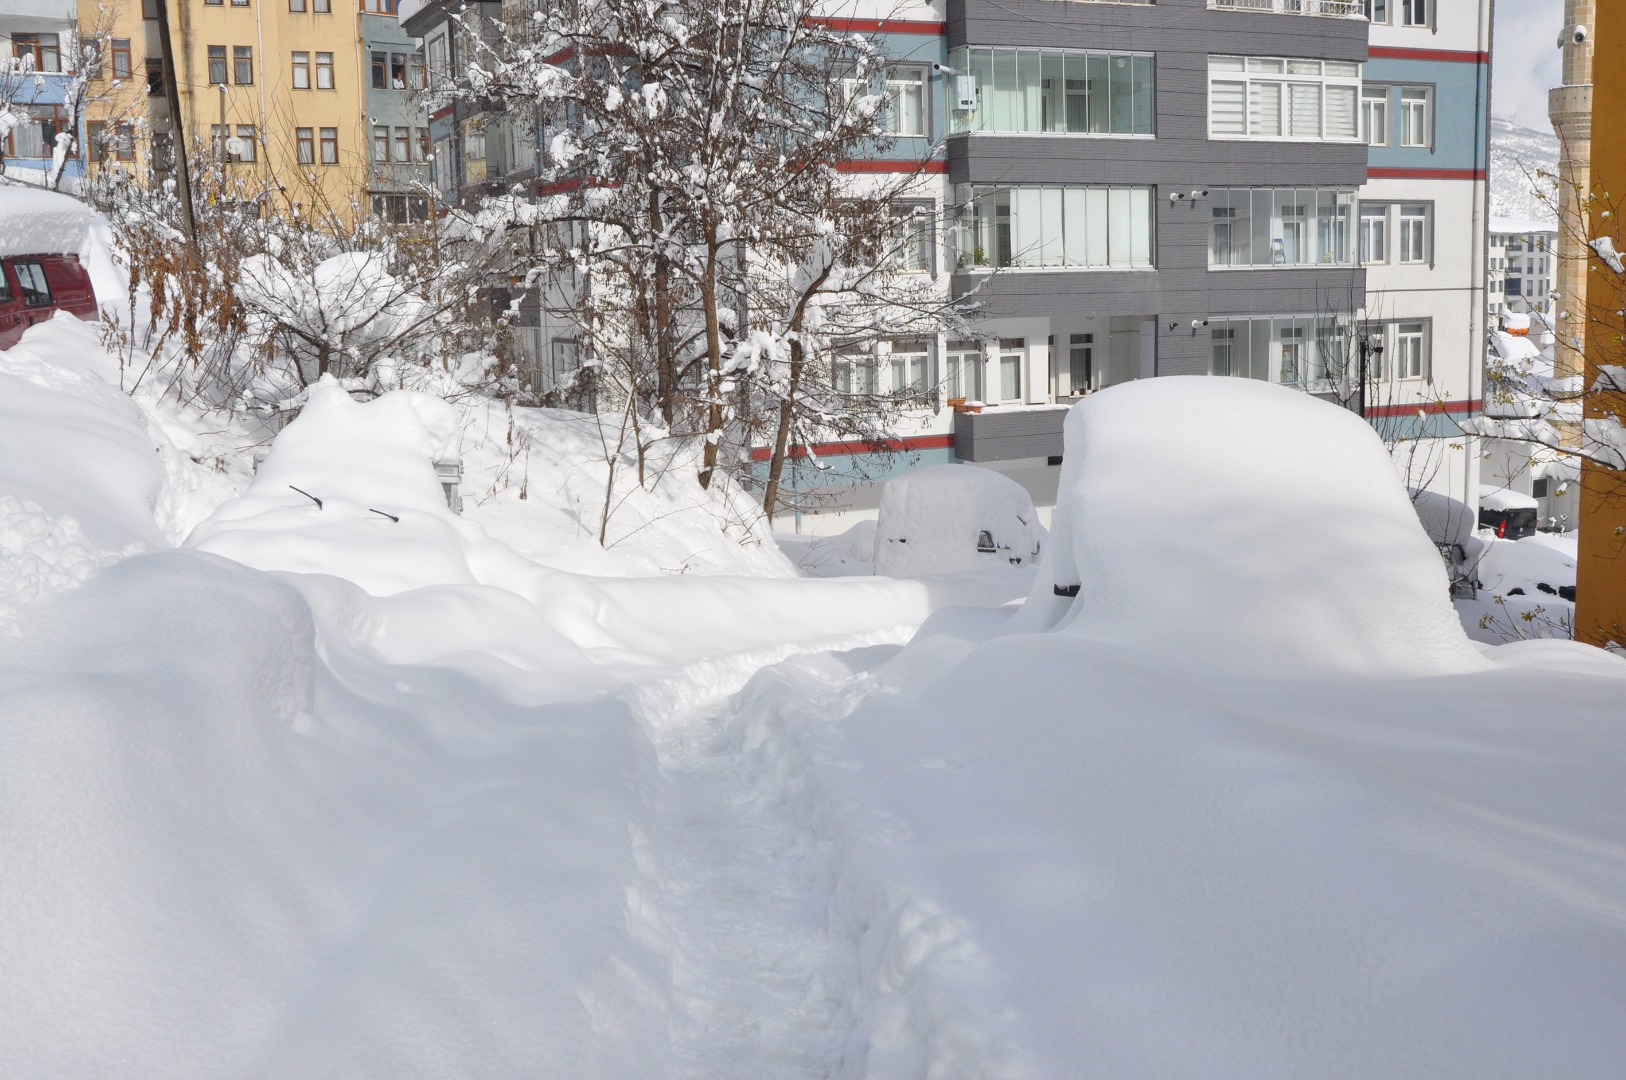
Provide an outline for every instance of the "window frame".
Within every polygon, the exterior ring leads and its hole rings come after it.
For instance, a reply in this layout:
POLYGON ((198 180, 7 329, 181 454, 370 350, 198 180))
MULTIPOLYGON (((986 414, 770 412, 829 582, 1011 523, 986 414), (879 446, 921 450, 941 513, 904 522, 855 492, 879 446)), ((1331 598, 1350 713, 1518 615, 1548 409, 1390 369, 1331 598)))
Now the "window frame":
POLYGON ((232 73, 234 85, 253 85, 253 46, 235 45, 232 48, 232 73), (247 78, 243 77, 246 72, 247 78))
POLYGON ((886 103, 883 109, 883 127, 888 134, 896 138, 930 138, 932 133, 931 86, 930 68, 925 64, 899 63, 887 65, 881 74, 881 93, 886 103), (894 95, 894 87, 902 87, 909 83, 918 89, 916 130, 902 130, 903 90, 894 95))
POLYGON ((1361 266, 1386 265, 1390 262, 1390 204, 1385 202, 1360 202, 1357 212, 1357 261, 1361 266), (1376 222, 1380 225, 1382 254, 1379 258, 1370 258, 1372 245, 1369 238, 1368 222, 1376 222))
POLYGON ((1004 269, 1013 272, 1116 272, 1156 270, 1158 259, 1157 188, 1146 185, 964 185, 956 185, 954 215, 958 239, 955 261, 960 270, 1004 269), (1062 226, 1054 232, 1048 228, 1057 212, 1062 226), (1144 232, 1139 228, 1139 210, 1145 210, 1144 232), (1037 215, 1034 225, 1021 220, 1029 213, 1037 215), (1097 237, 1097 226, 1104 226, 1104 234, 1097 237), (1075 220, 1083 223, 1078 229, 1070 227, 1075 220))
POLYGON ((1368 147, 1389 147, 1392 143, 1393 129, 1392 86, 1388 84, 1363 83, 1360 102, 1361 112, 1360 121, 1363 139, 1368 147), (1373 139, 1374 127, 1371 120, 1371 114, 1378 111, 1382 113, 1381 139, 1373 139))
POLYGON ((1400 137, 1398 146, 1403 149, 1434 149, 1434 136, 1435 132, 1434 111, 1435 94, 1433 85, 1429 84, 1400 85, 1398 114, 1400 137), (1412 111, 1419 113, 1423 130, 1420 141, 1410 141, 1411 124, 1409 115, 1412 111), (1415 108, 1408 108, 1408 102, 1417 103, 1415 108))
POLYGON ((311 65, 311 55, 309 51, 293 50, 291 54, 291 88, 295 90, 312 90, 311 65))
MULTIPOLYGON (((115 79, 130 79, 133 74, 132 40, 127 38, 115 38, 110 40, 110 65, 111 77, 115 79)), ((100 65, 98 56, 97 73, 96 77, 100 77, 100 65)))
POLYGON ((320 127, 319 132, 319 163, 325 165, 339 165, 338 138, 338 127, 320 127))
POLYGON ((390 142, 391 134, 389 125, 373 124, 372 129, 372 161, 376 164, 389 164, 390 142))
POLYGON ((61 53, 61 35, 42 31, 11 34, 12 53, 14 58, 21 60, 31 56, 34 60, 34 74, 54 74, 62 72, 61 53))
POLYGON ((935 204, 928 200, 900 200, 892 204, 894 229, 893 242, 893 256, 895 268, 902 273, 922 273, 936 277, 937 268, 935 204), (910 259, 900 257, 912 250, 916 258, 910 259), (905 229, 913 233, 918 227, 918 236, 905 236, 905 229))
POLYGON ((206 45, 206 51, 208 86, 229 85, 228 78, 230 73, 229 60, 229 54, 226 45, 206 45))
POLYGON ((1397 262, 1402 265, 1433 265, 1433 232, 1434 204, 1430 202, 1395 203, 1397 210, 1396 239, 1397 262), (1408 257, 1411 237, 1415 233, 1418 250, 1415 258, 1408 257), (1407 213, 1414 209, 1420 212, 1407 213))
POLYGON ((968 45, 950 51, 950 68, 963 74, 944 80, 946 93, 955 94, 957 78, 971 78, 976 88, 976 109, 962 110, 945 105, 950 134, 1149 139, 1156 138, 1158 81, 1155 51, 968 45), (1029 121, 1030 104, 1040 112, 1037 121, 1029 121), (1019 121, 1006 113, 1020 108, 1024 117, 1019 121), (1126 76, 1113 77, 1124 64, 1130 65, 1126 76), (1128 93, 1127 106, 1119 107, 1123 91, 1128 93))
POLYGON ((237 124, 235 128, 234 137, 247 147, 247 152, 236 156, 234 160, 239 163, 254 164, 258 161, 257 149, 258 133, 255 125, 249 124, 237 124))
POLYGON ((1434 18, 1436 6, 1435 0, 1398 0, 1399 16, 1398 25, 1403 27, 1432 29, 1434 25, 1434 18))
POLYGON ((336 82, 334 72, 334 52, 314 52, 315 68, 315 90, 335 90, 336 82))
POLYGON ((1254 141, 1298 143, 1361 144, 1364 138, 1361 128, 1363 73, 1359 63, 1310 57, 1242 56, 1231 54, 1209 54, 1208 59, 1206 112, 1209 141, 1254 141), (1214 105, 1216 86, 1241 87, 1240 131, 1216 130, 1216 118, 1234 122, 1228 114, 1217 117, 1214 105), (1328 135, 1333 109, 1333 90, 1351 92, 1353 133, 1348 137, 1328 135), (1294 132, 1297 102, 1309 88, 1315 88, 1319 116, 1316 136, 1294 132), (1256 133, 1260 117, 1268 111, 1275 111, 1274 133, 1256 133), (1334 64, 1351 67, 1354 74, 1327 73, 1326 66, 1334 64), (1321 69, 1315 74, 1293 68, 1315 64, 1321 69), (1240 68, 1222 66, 1229 61, 1240 61, 1240 68))
POLYGON ((296 154, 296 164, 308 166, 315 164, 315 129, 310 127, 296 127, 295 132, 296 154))

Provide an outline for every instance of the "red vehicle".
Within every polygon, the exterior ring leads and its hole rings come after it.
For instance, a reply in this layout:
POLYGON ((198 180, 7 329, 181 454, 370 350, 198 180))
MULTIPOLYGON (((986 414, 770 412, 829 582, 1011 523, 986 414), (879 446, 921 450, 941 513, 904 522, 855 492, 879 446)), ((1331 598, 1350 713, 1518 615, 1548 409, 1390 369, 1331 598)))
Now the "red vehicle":
POLYGON ((48 253, 0 258, 0 350, 16 344, 28 326, 52 316, 55 311, 62 310, 87 320, 98 318, 98 308, 89 276, 75 254, 48 253))

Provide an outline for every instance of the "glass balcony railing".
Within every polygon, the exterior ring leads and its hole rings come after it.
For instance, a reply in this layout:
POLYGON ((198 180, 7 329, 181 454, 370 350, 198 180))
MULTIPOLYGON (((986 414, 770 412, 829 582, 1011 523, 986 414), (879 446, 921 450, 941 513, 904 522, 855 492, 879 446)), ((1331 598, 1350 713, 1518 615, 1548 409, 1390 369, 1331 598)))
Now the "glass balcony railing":
POLYGON ((1208 6, 1213 9, 1241 10, 1268 13, 1333 17, 1365 17, 1364 0, 1208 0, 1208 6))

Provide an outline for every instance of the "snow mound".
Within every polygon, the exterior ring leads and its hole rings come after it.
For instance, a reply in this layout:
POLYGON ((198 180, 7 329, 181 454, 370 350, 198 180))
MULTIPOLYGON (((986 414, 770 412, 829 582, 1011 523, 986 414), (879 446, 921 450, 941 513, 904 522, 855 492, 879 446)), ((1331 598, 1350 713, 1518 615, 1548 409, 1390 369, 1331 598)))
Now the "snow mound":
POLYGON ((165 476, 145 432, 140 410, 93 370, 98 358, 79 335, 92 336, 95 331, 69 316, 30 328, 21 344, 0 354, 0 626, 8 623, 19 607, 81 583, 98 568, 132 552, 168 546, 153 521, 152 509, 165 476))
POLYGON ((53 192, 21 187, 0 187, 0 258, 43 253, 86 254, 98 216, 84 204, 68 196, 53 192))
POLYGON ((1295 390, 1247 380, 1171 377, 1119 385, 1074 405, 1065 424, 1065 457, 1047 565, 1014 628, 1056 627, 1077 638, 1122 644, 1196 668, 1273 677, 1297 677, 1330 671, 1411 674, 1473 669, 1485 663, 1465 636, 1450 604, 1446 574, 1377 435, 1352 414, 1295 390), (1077 584, 1076 598, 1059 594, 1077 584))
POLYGON ((337 382, 327 377, 312 389, 302 414, 279 435, 251 485, 241 497, 225 503, 192 531, 185 544, 259 569, 331 574, 350 580, 376 596, 431 584, 474 583, 480 579, 469 563, 481 549, 497 548, 480 529, 453 515, 434 470, 434 460, 450 452, 457 435, 457 410, 439 399, 410 391, 395 391, 367 404, 355 403, 337 382))
POLYGON ((1032 565, 1040 554, 1042 530, 1030 496, 1018 483, 996 472, 965 465, 941 464, 918 467, 888 481, 882 490, 874 549, 874 574, 905 577, 1032 565))

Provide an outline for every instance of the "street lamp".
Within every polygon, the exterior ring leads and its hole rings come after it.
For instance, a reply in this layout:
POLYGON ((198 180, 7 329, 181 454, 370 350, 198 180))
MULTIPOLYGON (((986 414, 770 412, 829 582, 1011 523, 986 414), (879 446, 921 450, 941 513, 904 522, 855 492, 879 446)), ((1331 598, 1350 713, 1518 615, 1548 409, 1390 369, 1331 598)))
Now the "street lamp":
POLYGON ((1367 411, 1367 391, 1370 358, 1376 357, 1381 361, 1384 346, 1380 334, 1361 335, 1358 343, 1359 357, 1359 382, 1357 398, 1359 414, 1364 421, 1367 411))

